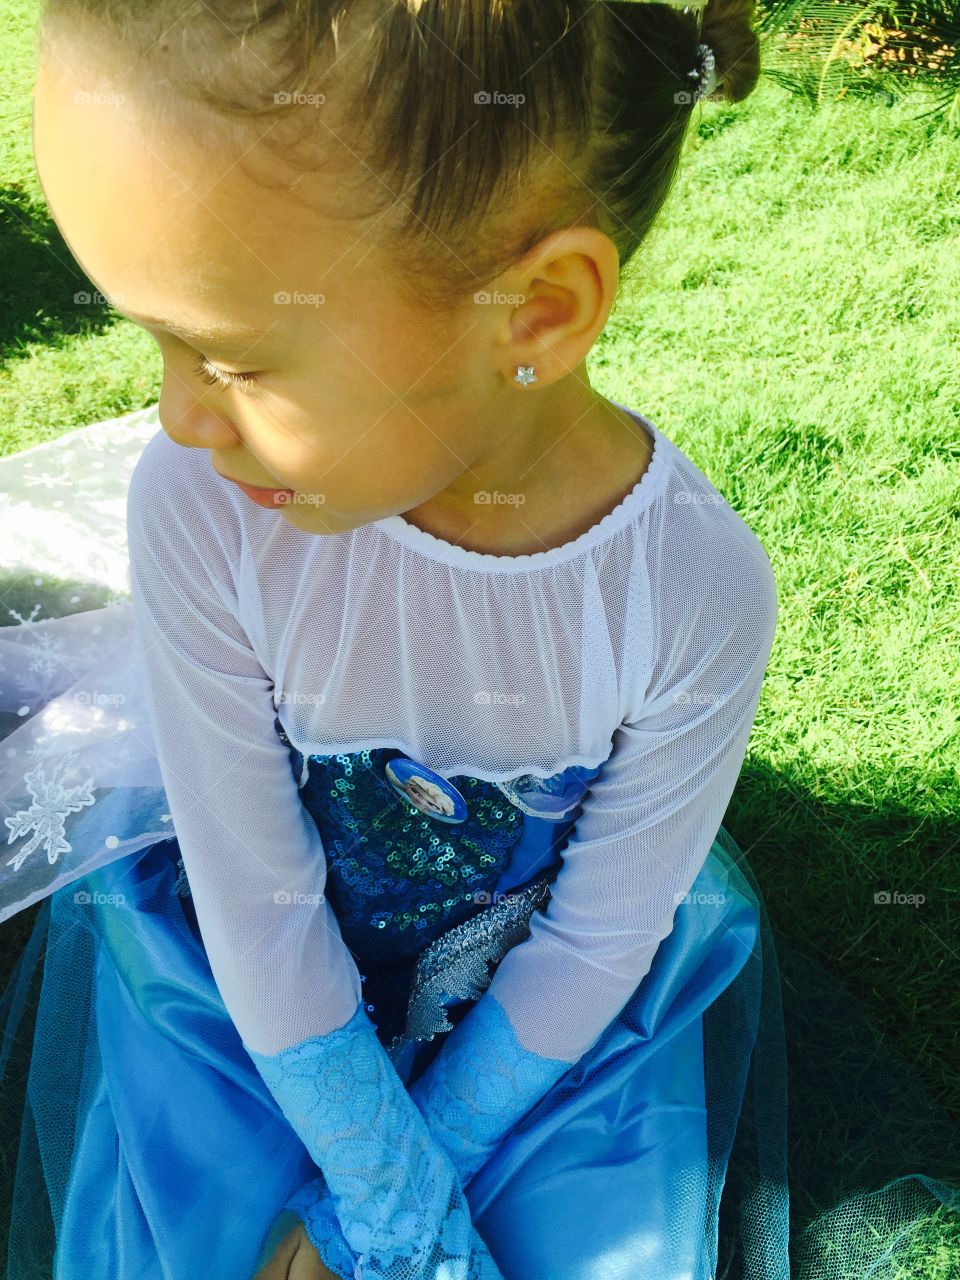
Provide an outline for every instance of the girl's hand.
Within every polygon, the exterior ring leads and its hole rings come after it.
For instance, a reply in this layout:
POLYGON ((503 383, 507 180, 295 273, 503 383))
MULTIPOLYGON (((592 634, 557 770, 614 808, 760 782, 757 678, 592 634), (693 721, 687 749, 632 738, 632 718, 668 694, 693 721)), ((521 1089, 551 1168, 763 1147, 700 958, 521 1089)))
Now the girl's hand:
POLYGON ((337 1276, 325 1266, 307 1235, 302 1222, 298 1220, 296 1225, 280 1242, 266 1263, 254 1276, 253 1280, 340 1280, 337 1276))

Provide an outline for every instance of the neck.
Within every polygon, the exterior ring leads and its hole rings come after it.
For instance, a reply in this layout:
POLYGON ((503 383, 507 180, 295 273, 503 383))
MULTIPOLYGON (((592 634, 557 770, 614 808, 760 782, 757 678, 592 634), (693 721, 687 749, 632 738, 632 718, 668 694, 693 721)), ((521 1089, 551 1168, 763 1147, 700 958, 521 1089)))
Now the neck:
POLYGON ((402 515, 409 523, 446 541, 483 554, 506 555, 534 554, 567 543, 592 527, 636 485, 649 463, 651 445, 646 431, 592 388, 584 367, 543 392, 511 393, 516 409, 501 421, 493 446, 444 491, 402 515))

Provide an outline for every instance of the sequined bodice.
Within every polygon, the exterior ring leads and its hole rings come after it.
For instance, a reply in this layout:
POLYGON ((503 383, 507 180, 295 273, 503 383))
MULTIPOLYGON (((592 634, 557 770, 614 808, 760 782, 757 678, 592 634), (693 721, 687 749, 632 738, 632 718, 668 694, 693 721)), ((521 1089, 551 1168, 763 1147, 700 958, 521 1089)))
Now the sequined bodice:
POLYGON ((328 861, 327 892, 346 942, 371 973, 394 961, 414 957, 441 932, 481 911, 498 880, 523 829, 524 817, 493 784, 468 776, 451 779, 466 800, 470 816, 456 827, 444 826, 403 799, 385 777, 385 765, 403 754, 396 749, 380 748, 346 755, 310 757, 309 777, 300 794, 321 832, 328 861))
MULTIPOLYGON (((497 890, 521 845, 525 847, 510 889, 559 865, 558 850, 579 814, 579 801, 598 770, 574 766, 543 780, 526 774, 498 785, 468 774, 445 780, 390 746, 340 754, 303 754, 289 739, 278 717, 273 727, 287 748, 302 802, 318 826, 327 862, 326 892, 344 939, 361 973, 367 1005, 385 1042, 404 1030, 404 1012, 415 965, 444 934, 456 939, 454 948, 462 963, 462 947, 474 952, 465 989, 489 979, 481 957, 493 958, 517 936, 509 905, 497 890), (490 914, 497 919, 489 939, 480 917, 498 898, 505 909, 490 914), (464 935, 455 928, 473 919, 479 927, 464 935)), ((414 997, 429 1009, 424 1021, 432 1026, 438 1011, 438 968, 450 972, 447 953, 431 953, 427 967, 414 983, 414 997)))

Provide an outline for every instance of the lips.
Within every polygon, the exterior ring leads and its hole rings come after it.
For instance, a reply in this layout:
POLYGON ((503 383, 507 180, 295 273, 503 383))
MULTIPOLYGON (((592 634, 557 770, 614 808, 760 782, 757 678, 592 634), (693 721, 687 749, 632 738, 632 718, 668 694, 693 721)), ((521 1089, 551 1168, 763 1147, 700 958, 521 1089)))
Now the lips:
POLYGON ((215 467, 213 467, 217 474, 237 487, 254 502, 264 506, 280 506, 285 505, 292 500, 295 491, 288 488, 267 488, 248 485, 222 473, 215 467))
POLYGON ((236 481, 232 482, 252 501, 258 505, 269 508, 275 508, 287 505, 293 500, 294 491, 289 489, 267 489, 248 486, 236 481))
POLYGON ((274 496, 278 494, 292 494, 294 491, 290 489, 271 489, 247 485, 238 481, 232 481, 242 490, 252 496, 263 496, 267 497, 274 496))

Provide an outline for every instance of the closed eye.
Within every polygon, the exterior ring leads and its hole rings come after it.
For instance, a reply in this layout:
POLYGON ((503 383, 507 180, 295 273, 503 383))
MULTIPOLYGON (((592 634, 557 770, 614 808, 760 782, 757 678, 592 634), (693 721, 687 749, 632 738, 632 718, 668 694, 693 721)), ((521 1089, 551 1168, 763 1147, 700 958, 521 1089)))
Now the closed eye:
POLYGON ((252 394, 257 385, 256 375, 248 373, 232 373, 221 370, 209 362, 205 356, 200 355, 194 365, 194 371, 207 385, 214 385, 222 390, 235 389, 247 394, 252 394))

